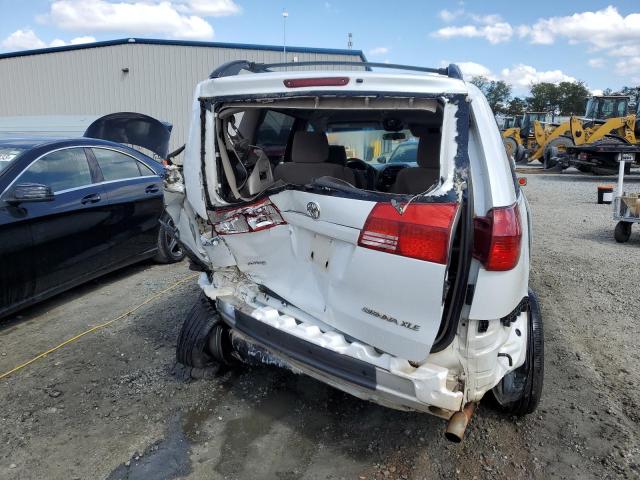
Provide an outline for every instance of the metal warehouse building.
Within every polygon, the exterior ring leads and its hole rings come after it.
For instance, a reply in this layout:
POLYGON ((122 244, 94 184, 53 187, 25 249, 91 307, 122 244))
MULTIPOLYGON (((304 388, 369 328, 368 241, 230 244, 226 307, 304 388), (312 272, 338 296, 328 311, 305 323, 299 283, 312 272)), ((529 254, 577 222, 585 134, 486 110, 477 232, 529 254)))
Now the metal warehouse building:
MULTIPOLYGON (((172 147, 182 146, 189 126, 189 117, 195 84, 207 78, 213 69, 228 61, 242 59, 258 62, 272 63, 283 61, 283 46, 275 46, 130 38, 86 44, 0 54, 0 133, 17 134, 25 132, 78 135, 95 117, 119 111, 132 111, 146 114, 173 124, 172 147)), ((337 60, 342 61, 365 61, 362 51, 315 48, 287 47, 287 61, 337 60)))

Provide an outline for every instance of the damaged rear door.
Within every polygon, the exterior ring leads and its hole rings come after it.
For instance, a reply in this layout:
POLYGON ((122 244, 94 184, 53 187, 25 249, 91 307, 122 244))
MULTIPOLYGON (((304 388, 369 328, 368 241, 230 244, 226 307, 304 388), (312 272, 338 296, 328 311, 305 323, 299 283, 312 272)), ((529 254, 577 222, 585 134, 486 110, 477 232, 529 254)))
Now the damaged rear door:
MULTIPOLYGON (((394 195, 360 190, 335 184, 309 185, 303 188, 286 188, 233 208, 220 206, 207 189, 216 180, 211 174, 223 176, 212 152, 200 151, 203 164, 199 174, 206 179, 202 196, 191 203, 206 202, 215 240, 223 242, 240 271, 266 293, 266 298, 279 300, 283 305, 292 306, 324 329, 335 329, 348 337, 404 359, 421 362, 428 356, 437 337, 443 337, 448 318, 458 315, 466 282, 470 252, 468 240, 469 211, 467 142, 468 138, 469 106, 463 93, 437 97, 445 103, 440 152, 441 184, 427 195, 394 195)), ((206 108, 200 125, 208 130, 200 136, 205 147, 215 122, 211 110, 206 108)))

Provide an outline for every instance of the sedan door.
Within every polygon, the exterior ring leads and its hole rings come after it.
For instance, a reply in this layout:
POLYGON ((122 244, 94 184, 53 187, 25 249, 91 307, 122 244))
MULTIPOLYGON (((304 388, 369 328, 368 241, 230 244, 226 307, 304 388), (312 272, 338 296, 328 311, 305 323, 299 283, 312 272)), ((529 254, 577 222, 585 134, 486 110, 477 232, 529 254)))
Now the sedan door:
POLYGON ((110 261, 113 265, 124 265, 152 255, 156 252, 158 242, 159 218, 164 208, 162 179, 155 171, 131 155, 118 150, 101 147, 94 147, 90 150, 96 161, 102 176, 109 204, 110 214, 110 236, 111 240, 110 261))
POLYGON ((41 298, 73 286, 96 276, 108 263, 109 237, 109 214, 103 186, 95 183, 95 174, 90 167, 83 147, 67 147, 45 154, 29 166, 13 184, 34 183, 49 186, 54 194, 53 200, 47 202, 25 203, 20 205, 31 232, 32 244, 30 251, 36 280, 35 297, 41 298))

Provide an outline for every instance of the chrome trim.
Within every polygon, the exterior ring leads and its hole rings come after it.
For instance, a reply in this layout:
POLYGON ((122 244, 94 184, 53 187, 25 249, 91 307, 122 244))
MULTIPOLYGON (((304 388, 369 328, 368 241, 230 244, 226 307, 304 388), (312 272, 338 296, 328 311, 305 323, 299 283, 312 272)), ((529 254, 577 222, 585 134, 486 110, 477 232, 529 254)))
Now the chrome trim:
MULTIPOLYGON (((146 163, 130 154, 117 149, 113 147, 105 146, 77 145, 72 145, 51 150, 41 155, 28 164, 15 179, 11 181, 0 195, 0 200, 29 168, 39 160, 48 155, 55 152, 69 149, 80 148, 96 148, 114 151, 130 157, 136 161, 142 163, 149 169, 154 170, 146 163)), ((148 175, 146 176, 131 177, 124 179, 112 180, 95 183, 91 183, 81 186, 52 192, 55 194, 66 193, 88 187, 123 181, 126 181, 143 178, 161 178, 161 175, 148 175)), ((89 163, 88 158, 87 161, 89 163)))

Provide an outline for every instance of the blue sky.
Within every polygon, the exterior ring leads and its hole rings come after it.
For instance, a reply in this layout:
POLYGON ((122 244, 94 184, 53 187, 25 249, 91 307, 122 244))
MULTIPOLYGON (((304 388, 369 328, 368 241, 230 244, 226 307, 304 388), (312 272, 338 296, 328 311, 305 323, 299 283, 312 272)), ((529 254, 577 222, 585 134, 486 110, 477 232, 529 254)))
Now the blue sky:
POLYGON ((515 94, 525 94, 531 81, 584 80, 592 90, 640 84, 640 0, 562 2, 547 0, 533 2, 454 0, 450 1, 410 0, 399 2, 371 0, 287 0, 283 1, 257 0, 0 0, 0 52, 134 36, 153 38, 170 38, 281 45, 283 38, 283 8, 287 11, 287 45, 346 48, 348 31, 353 33, 354 48, 363 50, 370 60, 433 66, 454 62, 459 63, 466 75, 482 74, 495 79, 503 79, 514 85, 515 94))

